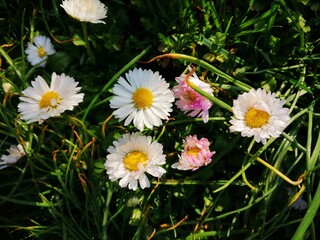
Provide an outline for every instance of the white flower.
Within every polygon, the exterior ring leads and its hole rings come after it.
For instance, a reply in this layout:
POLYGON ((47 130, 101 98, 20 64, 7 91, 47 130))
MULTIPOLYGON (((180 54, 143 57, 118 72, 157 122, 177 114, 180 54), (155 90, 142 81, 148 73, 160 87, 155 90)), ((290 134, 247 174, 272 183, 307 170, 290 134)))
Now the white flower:
POLYGON ((129 189, 137 190, 138 183, 142 189, 150 187, 150 183, 145 173, 147 173, 155 177, 160 177, 167 171, 158 165, 165 165, 165 155, 163 155, 163 145, 153 140, 150 136, 144 136, 138 133, 127 134, 122 135, 118 140, 113 142, 114 146, 110 146, 107 151, 109 152, 106 161, 104 165, 110 180, 113 181, 120 179, 119 185, 123 188, 128 186, 129 189))
POLYGON ((42 63, 38 66, 45 67, 48 54, 49 55, 51 55, 55 53, 55 51, 50 39, 45 36, 38 35, 40 36, 36 36, 33 40, 33 44, 29 42, 28 45, 27 50, 26 48, 25 52, 27 55, 27 59, 33 66, 40 63, 40 62, 42 63))
POLYGON ((18 104, 18 111, 21 112, 21 119, 25 120, 29 123, 38 121, 40 124, 44 120, 54 116, 58 116, 62 113, 67 110, 73 110, 74 106, 76 106, 83 101, 84 94, 79 92, 81 88, 76 86, 79 84, 71 77, 64 75, 66 74, 58 75, 53 72, 51 79, 51 83, 49 87, 45 80, 39 75, 35 80, 31 82, 32 87, 29 87, 22 92, 25 96, 20 97, 21 103, 18 104))
POLYGON ((173 92, 169 89, 169 85, 158 72, 153 72, 150 70, 135 69, 134 69, 126 73, 126 81, 124 78, 120 77, 117 83, 112 90, 115 95, 110 101, 110 108, 116 109, 113 114, 121 121, 125 119, 124 125, 127 126, 132 120, 135 127, 136 127, 141 131, 146 127, 152 130, 153 126, 160 126, 162 123, 161 119, 168 119, 169 114, 172 110, 172 103, 174 100, 173 92))
POLYGON ((64 0, 60 6, 72 17, 79 21, 84 22, 98 23, 102 23, 105 24, 105 22, 101 20, 107 17, 107 7, 102 3, 98 0, 64 0))
MULTIPOLYGON (((24 149, 21 144, 17 144, 19 145, 11 145, 9 149, 7 150, 9 153, 9 155, 3 155, 0 159, 0 170, 9 166, 12 164, 16 163, 19 159, 26 155, 24 149)), ((29 143, 27 142, 25 142, 25 146, 23 147, 27 148, 29 147, 29 143)))
POLYGON ((232 109, 235 116, 229 122, 233 125, 229 128, 231 132, 241 132, 241 136, 246 137, 250 137, 254 136, 255 141, 265 144, 267 139, 271 137, 279 137, 280 135, 288 124, 290 119, 289 113, 289 109, 283 107, 285 101, 275 98, 275 93, 268 93, 262 89, 258 89, 256 90, 251 90, 247 93, 238 96, 237 100, 234 100, 232 109))

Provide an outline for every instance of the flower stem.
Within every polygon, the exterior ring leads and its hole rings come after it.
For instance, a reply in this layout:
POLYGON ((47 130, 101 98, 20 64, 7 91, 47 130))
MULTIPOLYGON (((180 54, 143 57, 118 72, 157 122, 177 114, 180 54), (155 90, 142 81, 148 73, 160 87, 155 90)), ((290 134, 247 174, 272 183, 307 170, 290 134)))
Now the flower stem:
POLYGON ((172 53, 168 54, 164 54, 156 57, 152 59, 145 63, 149 63, 155 60, 162 58, 171 58, 176 59, 185 60, 198 65, 206 69, 219 76, 232 83, 240 88, 245 91, 251 91, 249 90, 253 88, 252 87, 234 78, 227 74, 210 64, 205 61, 202 60, 188 55, 176 53, 172 53))
MULTIPOLYGON (((297 181, 294 181, 289 178, 274 167, 268 163, 266 162, 262 159, 258 157, 256 157, 256 160, 268 168, 284 180, 290 184, 296 186, 302 183, 303 179, 301 176, 297 181)), ((253 157, 254 155, 247 153, 249 156, 253 157)), ((304 174, 303 175, 304 177, 304 174)))
POLYGON ((113 191, 111 187, 110 189, 110 184, 107 183, 106 185, 108 190, 107 196, 105 204, 104 214, 103 215, 102 226, 103 230, 101 235, 101 239, 103 240, 107 240, 108 239, 107 230, 108 223, 110 211, 109 213, 110 205, 110 203, 113 195, 113 191))
POLYGON ((304 186, 306 185, 302 185, 302 186, 298 192, 291 198, 288 204, 288 206, 291 206, 293 203, 297 201, 297 200, 302 194, 305 190, 306 187, 304 186))
POLYGON ((250 190, 255 190, 256 188, 251 184, 250 183, 247 179, 244 171, 242 174, 242 176, 243 180, 246 185, 250 188, 252 189, 250 190))
POLYGON ((215 97, 212 95, 202 90, 202 89, 191 82, 190 81, 186 81, 187 84, 195 91, 208 99, 217 105, 231 112, 232 112, 232 110, 231 106, 215 97))
POLYGON ((86 22, 81 22, 83 33, 86 45, 87 53, 89 57, 89 59, 95 66, 96 64, 95 59, 91 49, 88 37, 87 25, 86 22))
POLYGON ((320 205, 320 184, 319 184, 310 206, 309 207, 307 211, 299 225, 296 231, 291 239, 293 240, 297 240, 304 239, 304 237, 305 233, 310 225, 311 223, 312 225, 313 220, 316 215, 320 205))

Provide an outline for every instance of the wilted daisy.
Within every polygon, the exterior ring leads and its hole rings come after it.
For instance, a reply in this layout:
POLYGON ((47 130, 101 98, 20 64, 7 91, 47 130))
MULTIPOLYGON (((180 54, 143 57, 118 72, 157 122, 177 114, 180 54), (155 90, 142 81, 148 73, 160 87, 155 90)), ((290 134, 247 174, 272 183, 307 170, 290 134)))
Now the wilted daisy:
POLYGON ((107 17, 107 7, 102 3, 98 0, 64 0, 60 6, 72 17, 77 20, 82 22, 101 23, 105 24, 105 22, 101 20, 107 17))
POLYGON ((165 173, 165 169, 158 165, 165 165, 165 155, 163 155, 163 146, 156 141, 152 141, 151 136, 144 136, 138 133, 134 133, 130 134, 128 133, 121 136, 118 140, 113 142, 114 146, 110 146, 107 151, 109 152, 106 161, 104 165, 110 180, 113 181, 120 179, 119 183, 120 187, 128 187, 130 189, 136 190, 139 184, 142 189, 150 187, 150 183, 146 173, 147 173, 155 177, 160 177, 165 173))
POLYGON ((132 120, 135 127, 136 127, 141 131, 146 127, 152 130, 153 126, 160 126, 162 123, 161 119, 168 119, 169 114, 172 110, 172 103, 174 100, 173 92, 169 89, 169 85, 158 72, 154 72, 150 70, 144 70, 135 68, 126 73, 126 79, 120 77, 117 83, 112 90, 115 95, 110 101, 110 108, 116 109, 113 114, 121 121, 125 119, 124 125, 127 126, 132 120))
POLYGON ((209 147, 210 143, 207 138, 201 138, 199 141, 196 135, 193 136, 187 136, 185 140, 183 140, 184 149, 183 149, 182 153, 179 157, 179 162, 173 164, 172 167, 181 170, 190 170, 194 171, 203 166, 205 166, 212 162, 212 157, 215 153, 215 151, 210 151, 209 147))
POLYGON ((8 93, 10 90, 11 92, 11 90, 13 87, 11 83, 7 82, 3 82, 2 85, 2 87, 5 93, 8 93))
MULTIPOLYGON (((11 145, 9 149, 7 150, 9 154, 10 155, 3 155, 0 159, 0 170, 9 166, 12 164, 16 163, 19 159, 26 155, 26 154, 22 145, 20 144, 16 145, 11 145)), ((29 143, 27 142, 25 142, 25 146, 23 147, 27 148, 29 147, 29 143)))
POLYGON ((246 137, 250 137, 254 136, 255 141, 265 144, 267 139, 271 137, 279 137, 280 135, 288 124, 290 119, 289 113, 289 109, 283 107, 285 101, 277 99, 274 93, 268 93, 262 89, 253 90, 253 89, 248 92, 238 96, 237 100, 234 100, 232 109, 235 116, 229 122, 233 125, 229 128, 231 132, 241 132, 241 136, 246 137))
POLYGON ((179 77, 174 78, 179 84, 173 87, 174 96, 178 99, 176 102, 176 106, 187 115, 193 117, 198 117, 202 118, 205 123, 208 122, 209 114, 209 110, 212 106, 212 102, 203 96, 192 89, 186 82, 187 78, 192 83, 207 93, 212 95, 213 91, 209 84, 204 82, 199 79, 196 73, 194 73, 190 76, 183 74, 179 77))
POLYGON ((51 55, 55 53, 55 50, 52 44, 50 39, 45 36, 38 35, 40 36, 36 36, 33 40, 33 44, 29 42, 27 48, 25 52, 27 55, 27 59, 33 66, 40 63, 40 65, 38 66, 45 67, 48 55, 51 55))
POLYGON ((51 82, 50 87, 46 82, 40 75, 35 80, 31 82, 32 87, 29 87, 22 92, 24 96, 20 97, 21 103, 18 104, 18 111, 21 112, 21 119, 25 120, 29 123, 38 121, 40 124, 44 120, 54 116, 58 116, 62 113, 67 110, 71 110, 81 102, 83 101, 84 94, 79 92, 81 88, 76 86, 79 84, 71 77, 64 75, 66 74, 58 75, 55 73, 53 73, 51 78, 51 82))

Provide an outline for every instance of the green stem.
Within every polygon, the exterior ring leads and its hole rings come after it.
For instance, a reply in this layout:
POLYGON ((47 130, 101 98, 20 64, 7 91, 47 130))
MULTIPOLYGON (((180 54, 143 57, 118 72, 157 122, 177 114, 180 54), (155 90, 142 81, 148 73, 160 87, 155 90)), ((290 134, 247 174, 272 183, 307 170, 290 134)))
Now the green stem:
MULTIPOLYGON (((296 185, 294 186, 301 184, 302 180, 303 179, 300 179, 296 181, 294 181, 289 178, 278 170, 271 165, 260 158, 258 157, 256 157, 256 160, 268 168, 284 180, 292 185, 296 185)), ((248 154, 253 157, 255 155, 253 155, 249 153, 248 154)))
POLYGON ((307 137, 306 154, 306 169, 308 172, 310 165, 311 153, 312 145, 312 141, 313 123, 313 106, 312 106, 309 111, 308 114, 308 126, 307 137))
MULTIPOLYGON (((311 166, 311 162, 312 142, 313 122, 313 106, 309 108, 308 115, 308 128, 307 135, 306 154, 306 170, 308 171, 314 166, 311 166)), ((306 179, 306 183, 307 197, 308 206, 310 206, 313 200, 312 199, 312 183, 310 177, 312 175, 308 175, 306 179)), ((311 221, 309 225, 310 231, 310 236, 312 240, 316 240, 315 226, 313 221, 311 221)))
POLYGON ((102 233, 101 240, 106 240, 108 239, 107 228, 109 213, 109 208, 113 193, 112 187, 111 187, 109 183, 108 184, 107 182, 106 187, 108 190, 106 202, 103 216, 102 225, 102 233))
MULTIPOLYGON (((192 124, 194 122, 203 122, 203 119, 201 118, 193 118, 191 119, 185 119, 173 120, 166 123, 165 122, 165 126, 167 126, 179 124, 186 123, 190 123, 192 124)), ((228 119, 229 118, 221 117, 209 117, 209 121, 227 121, 228 119)))
POLYGON ((304 239, 304 235, 311 223, 312 223, 315 216, 319 208, 320 204, 320 184, 318 184, 317 190, 313 198, 313 200, 297 229, 292 238, 290 239, 293 240, 299 240, 304 239))
POLYGON ((205 97, 217 105, 231 112, 232 112, 232 108, 226 103, 222 101, 210 94, 202 90, 202 89, 191 82, 189 81, 187 81, 188 86, 189 86, 198 93, 205 97))
POLYGON ((246 176, 245 172, 243 172, 242 175, 243 180, 246 185, 252 190, 253 190, 257 189, 252 185, 250 183, 247 179, 246 176))
POLYGON ((232 83, 240 88, 245 91, 249 91, 253 88, 252 87, 234 78, 227 74, 210 64, 198 58, 183 54, 175 53, 169 53, 171 54, 166 54, 158 56, 154 58, 147 62, 151 62, 157 59, 162 58, 170 58, 182 60, 186 60, 187 61, 198 65, 206 69, 219 76, 232 83))
MULTIPOLYGON (((182 179, 177 180, 173 179, 161 179, 161 181, 153 180, 152 179, 151 184, 156 185, 156 184, 161 185, 171 186, 184 185, 195 185, 216 186, 222 186, 226 184, 229 180, 208 181, 203 181, 187 179, 182 179)), ((234 182, 230 185, 242 186, 245 186, 245 184, 241 181, 232 181, 234 182)))
POLYGON ((16 66, 13 61, 7 53, 3 48, 4 47, 0 46, 0 55, 2 55, 10 66, 14 69, 14 71, 21 80, 23 79, 22 74, 18 68, 16 66))
POLYGON ((217 189, 216 189, 212 192, 215 193, 221 191, 226 188, 240 176, 242 175, 242 173, 246 171, 251 165, 254 161, 256 157, 257 157, 264 152, 264 150, 275 140, 271 138, 270 138, 265 145, 262 146, 254 155, 250 154, 248 154, 252 156, 251 157, 247 163, 247 164, 241 167, 243 168, 239 171, 229 180, 222 186, 217 189))
POLYGON ((88 37, 87 24, 86 22, 81 22, 82 27, 83 31, 84 39, 85 39, 86 47, 90 62, 91 61, 95 66, 96 64, 96 62, 93 54, 91 49, 88 37))
POLYGON ((316 143, 312 154, 310 158, 309 165, 309 169, 307 170, 310 170, 315 167, 318 157, 319 159, 320 151, 320 129, 318 132, 318 138, 316 143))

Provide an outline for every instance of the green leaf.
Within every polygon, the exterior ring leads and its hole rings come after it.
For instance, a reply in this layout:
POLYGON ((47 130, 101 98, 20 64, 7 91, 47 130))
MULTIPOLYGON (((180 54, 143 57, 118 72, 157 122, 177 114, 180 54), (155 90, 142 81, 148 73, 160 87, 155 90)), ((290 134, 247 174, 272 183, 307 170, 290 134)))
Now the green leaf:
POLYGON ((310 26, 305 26, 306 21, 300 14, 299 19, 299 24, 302 30, 306 33, 310 31, 311 30, 310 26))
POLYGON ((73 44, 77 46, 85 46, 86 48, 86 44, 84 40, 77 34, 76 33, 73 37, 73 44))

